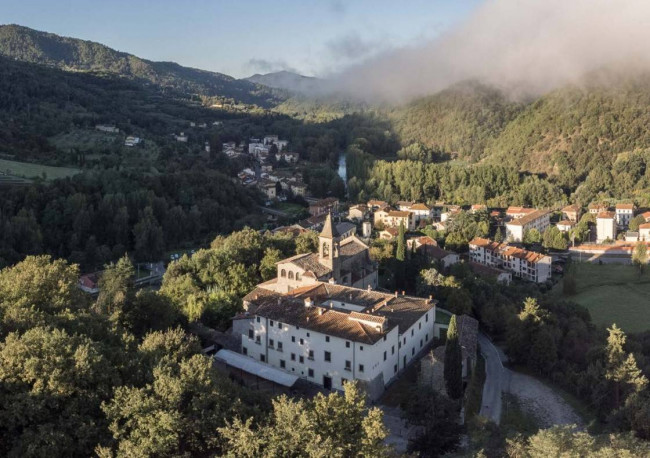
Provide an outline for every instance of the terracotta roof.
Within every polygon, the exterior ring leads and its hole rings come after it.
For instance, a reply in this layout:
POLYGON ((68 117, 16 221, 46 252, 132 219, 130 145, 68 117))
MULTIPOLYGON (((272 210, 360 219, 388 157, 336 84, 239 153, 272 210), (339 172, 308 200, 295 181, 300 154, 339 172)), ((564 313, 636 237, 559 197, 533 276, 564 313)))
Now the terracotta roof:
POLYGON ((642 216, 646 219, 644 220, 649 221, 650 219, 650 211, 645 211, 647 212, 642 213, 642 216))
POLYGON ((622 204, 616 204, 616 210, 634 210, 634 204, 624 203, 620 203, 622 204))
POLYGON ((602 212, 598 213, 597 218, 598 219, 614 219, 615 217, 615 213, 610 211, 604 211, 606 212, 602 212))
POLYGON ((337 198, 333 197, 329 197, 317 201, 309 205, 312 206, 319 207, 328 206, 339 202, 337 198))
POLYGON ((646 223, 644 223, 639 225, 639 229, 650 229, 650 222, 646 223))
POLYGON ((428 211, 431 209, 425 204, 421 203, 417 203, 410 206, 410 210, 421 210, 428 211))
POLYGON ((487 206, 483 204, 474 204, 470 206, 471 210, 487 209, 487 206))
POLYGON ((577 212, 581 209, 580 208, 577 204, 573 204, 565 207, 560 211, 565 212, 577 212))
POLYGON ((411 212, 407 211, 401 211, 393 210, 388 212, 388 216, 393 217, 399 217, 401 218, 410 216, 411 212))
POLYGON ((575 222, 568 220, 562 220, 557 223, 558 227, 559 225, 570 226, 575 226, 576 224, 575 222))
POLYGON ((396 204, 398 206, 405 206, 409 207, 413 205, 414 203, 415 202, 405 201, 397 201, 396 204))
POLYGON ((512 221, 506 224, 513 225, 518 225, 522 226, 538 219, 550 213, 546 210, 533 210, 535 211, 529 212, 525 215, 512 221))
POLYGON ((367 204, 368 206, 373 207, 371 206, 376 206, 381 207, 386 206, 389 204, 385 201, 379 200, 369 200, 367 204))
POLYGON ((380 232, 388 232, 391 236, 396 237, 399 233, 399 229, 395 227, 391 227, 387 228, 380 232))
POLYGON ((512 257, 522 259, 532 263, 535 263, 546 257, 545 255, 531 251, 530 251, 505 244, 501 244, 482 238, 476 238, 469 242, 470 246, 478 246, 490 251, 495 252, 504 256, 512 257))
POLYGON ((526 214, 531 213, 535 211, 536 210, 532 208, 520 207, 511 206, 507 208, 506 213, 507 215, 516 214, 526 214))

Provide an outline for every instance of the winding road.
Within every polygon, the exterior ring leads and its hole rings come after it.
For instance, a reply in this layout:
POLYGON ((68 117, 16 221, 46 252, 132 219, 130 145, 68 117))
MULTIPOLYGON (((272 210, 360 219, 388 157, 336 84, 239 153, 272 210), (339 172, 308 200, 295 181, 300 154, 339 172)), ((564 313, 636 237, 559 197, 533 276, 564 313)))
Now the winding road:
POLYGON ((479 333, 478 338, 481 353, 485 359, 486 367, 486 379, 484 384, 482 402, 480 411, 480 415, 498 424, 500 423, 502 406, 502 394, 504 387, 508 387, 508 370, 504 368, 499 351, 484 333, 479 333))

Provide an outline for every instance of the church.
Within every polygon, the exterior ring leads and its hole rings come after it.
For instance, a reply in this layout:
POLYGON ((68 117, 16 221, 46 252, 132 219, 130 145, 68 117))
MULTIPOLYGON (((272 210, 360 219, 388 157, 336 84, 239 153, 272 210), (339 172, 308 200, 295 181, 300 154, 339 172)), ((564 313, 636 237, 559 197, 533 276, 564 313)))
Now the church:
POLYGON ((319 282, 327 282, 356 288, 369 289, 374 289, 378 286, 377 266, 370 259, 368 246, 353 234, 343 237, 338 233, 329 213, 319 236, 319 248, 318 253, 312 253, 300 254, 283 260, 277 263, 277 274, 276 278, 261 284, 260 287, 279 293, 287 293, 296 288, 313 285, 319 282))

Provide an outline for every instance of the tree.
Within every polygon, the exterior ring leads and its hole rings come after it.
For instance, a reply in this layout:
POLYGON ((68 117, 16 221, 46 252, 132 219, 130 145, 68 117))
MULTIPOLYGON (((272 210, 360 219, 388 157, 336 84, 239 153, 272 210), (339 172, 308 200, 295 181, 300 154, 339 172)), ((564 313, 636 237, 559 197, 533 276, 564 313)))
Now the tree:
POLYGON ((405 232, 405 228, 403 222, 400 225, 397 240, 396 260, 400 261, 404 261, 406 257, 406 247, 405 232))
POLYGON ((219 432, 226 440, 227 456, 248 458, 285 456, 290 457, 322 457, 329 456, 352 457, 377 457, 388 456, 388 450, 384 442, 388 432, 382 422, 382 412, 377 408, 367 408, 363 394, 355 382, 345 383, 345 394, 333 393, 326 396, 319 392, 312 400, 294 400, 282 395, 273 401, 273 410, 268 419, 256 425, 252 418, 243 421, 237 417, 229 426, 220 428, 219 432))
POLYGON ((146 207, 142 213, 138 222, 135 226, 133 230, 135 238, 135 247, 137 259, 143 260, 156 261, 161 259, 164 246, 163 231, 155 217, 152 207, 146 207))
POLYGON ((112 263, 106 267, 99 281, 99 294, 95 306, 95 310, 106 315, 116 321, 120 319, 121 315, 127 308, 134 299, 135 295, 135 281, 134 283, 135 270, 129 258, 125 255, 116 263, 112 263))
POLYGON ((628 226, 630 231, 638 231, 640 225, 645 223, 645 217, 642 215, 638 215, 633 218, 630 221, 628 226))
POLYGON ((540 243, 542 241, 542 237, 540 233, 537 229, 533 228, 533 229, 528 230, 524 233, 523 242, 523 243, 528 244, 540 243))
POLYGON ((614 407, 617 408, 621 406, 621 395, 627 396, 630 392, 638 392, 647 386, 648 380, 641 372, 637 365, 636 360, 633 354, 627 354, 624 349, 627 338, 624 332, 614 324, 608 329, 609 333, 605 350, 606 357, 605 370, 605 378, 613 383, 614 387, 614 407))
POLYGON ((462 288, 455 288, 451 290, 448 296, 445 304, 448 310, 454 313, 459 315, 472 313, 472 306, 473 302, 471 296, 467 290, 462 288))
POLYGON ((632 256, 632 261, 634 265, 638 268, 639 272, 639 276, 641 276, 648 261, 647 245, 644 241, 640 241, 636 243, 632 256))
POLYGON ((529 364, 532 369, 543 375, 550 375, 550 372, 558 360, 557 353, 557 348, 554 339, 547 328, 541 327, 536 333, 532 340, 531 350, 529 364))
POLYGON ((311 253, 316 252, 318 247, 318 234, 314 231, 309 230, 298 235, 295 240, 296 248, 296 254, 311 253))
POLYGON ((460 399, 463 391, 462 380, 462 351, 460 345, 456 319, 456 315, 452 315, 447 332, 444 362, 444 375, 446 390, 450 398, 455 399, 460 399))
POLYGON ((265 281, 269 280, 273 278, 277 275, 277 268, 276 263, 282 260, 282 256, 280 250, 270 247, 265 250, 264 256, 261 261, 259 270, 262 278, 265 281))
POLYGON ((495 233, 494 240, 494 241, 498 243, 502 243, 504 239, 503 231, 502 227, 498 227, 495 233))

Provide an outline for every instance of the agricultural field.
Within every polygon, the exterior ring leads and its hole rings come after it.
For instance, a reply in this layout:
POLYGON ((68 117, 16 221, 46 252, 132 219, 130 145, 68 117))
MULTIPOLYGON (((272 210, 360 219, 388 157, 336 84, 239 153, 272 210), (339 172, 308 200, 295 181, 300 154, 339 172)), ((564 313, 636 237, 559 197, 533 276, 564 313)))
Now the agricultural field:
POLYGON ((29 163, 0 159, 0 173, 25 178, 35 178, 39 177, 48 180, 69 177, 81 173, 81 170, 75 168, 47 166, 33 163, 29 163))
MULTIPOLYGON (((607 264, 574 263, 577 294, 566 298, 586 307, 591 315, 593 322, 599 325, 608 326, 615 323, 624 330, 632 333, 650 330, 650 266, 645 268, 643 274, 639 275, 639 269, 631 265, 607 264)), ((562 293, 562 286, 560 282, 555 290, 557 295, 562 293)))

